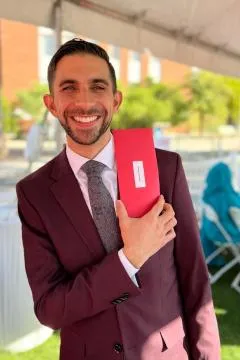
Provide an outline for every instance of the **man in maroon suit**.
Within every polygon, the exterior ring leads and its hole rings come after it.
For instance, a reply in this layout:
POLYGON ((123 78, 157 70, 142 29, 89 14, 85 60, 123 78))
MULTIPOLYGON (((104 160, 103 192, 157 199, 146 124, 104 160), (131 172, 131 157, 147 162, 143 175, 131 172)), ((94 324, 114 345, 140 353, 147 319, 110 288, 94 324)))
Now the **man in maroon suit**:
POLYGON ((118 200, 117 175, 110 125, 113 114, 117 112, 122 100, 122 94, 117 90, 115 73, 107 54, 100 46, 78 39, 73 39, 60 47, 49 64, 48 75, 50 94, 44 97, 45 105, 60 122, 66 132, 67 140, 66 148, 50 162, 18 183, 17 190, 19 205, 19 213, 22 223, 26 270, 33 296, 35 312, 40 322, 55 329, 61 329, 60 360, 161 360, 220 360, 219 337, 207 272, 199 239, 199 233, 180 157, 175 153, 156 149, 156 154, 161 177, 161 198, 143 218, 130 218, 122 202, 118 200), (103 169, 94 183, 90 174, 95 166, 103 169), (119 230, 113 231, 115 212, 111 202, 115 205, 119 222, 119 230))

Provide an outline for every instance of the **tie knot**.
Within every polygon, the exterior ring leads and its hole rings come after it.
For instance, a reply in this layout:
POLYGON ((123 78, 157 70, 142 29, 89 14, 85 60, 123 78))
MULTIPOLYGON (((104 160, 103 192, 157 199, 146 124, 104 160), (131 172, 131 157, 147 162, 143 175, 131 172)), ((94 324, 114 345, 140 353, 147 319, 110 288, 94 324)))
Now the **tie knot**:
POLYGON ((88 177, 89 178, 93 176, 101 176, 102 172, 106 167, 107 166, 102 163, 94 160, 90 160, 86 162, 81 168, 86 174, 88 177))

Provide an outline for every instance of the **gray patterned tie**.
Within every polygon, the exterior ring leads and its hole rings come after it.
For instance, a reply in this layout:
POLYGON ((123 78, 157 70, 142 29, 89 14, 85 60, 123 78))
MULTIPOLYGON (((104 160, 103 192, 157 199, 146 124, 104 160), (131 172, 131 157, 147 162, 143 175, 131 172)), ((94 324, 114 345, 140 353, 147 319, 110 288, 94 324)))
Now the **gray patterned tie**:
POLYGON ((88 160, 81 168, 86 174, 88 178, 88 190, 93 219, 97 228, 103 244, 105 248, 108 253, 118 248, 118 233, 117 220, 115 212, 114 205, 112 198, 109 192, 105 186, 102 180, 102 172, 106 166, 98 161, 92 160, 88 160))

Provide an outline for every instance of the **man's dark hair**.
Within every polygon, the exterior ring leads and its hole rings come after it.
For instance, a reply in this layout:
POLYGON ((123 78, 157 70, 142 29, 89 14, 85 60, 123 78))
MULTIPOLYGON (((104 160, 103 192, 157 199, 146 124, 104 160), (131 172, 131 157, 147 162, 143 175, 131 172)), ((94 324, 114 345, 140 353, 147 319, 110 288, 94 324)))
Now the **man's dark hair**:
POLYGON ((62 58, 69 55, 81 53, 79 54, 88 54, 96 56, 102 58, 106 62, 108 66, 113 87, 113 92, 115 93, 117 89, 116 76, 115 71, 110 61, 107 52, 103 48, 96 44, 83 40, 79 38, 75 38, 69 41, 60 46, 60 47, 54 55, 51 60, 48 67, 48 81, 49 89, 52 93, 52 88, 56 69, 57 65, 62 58))

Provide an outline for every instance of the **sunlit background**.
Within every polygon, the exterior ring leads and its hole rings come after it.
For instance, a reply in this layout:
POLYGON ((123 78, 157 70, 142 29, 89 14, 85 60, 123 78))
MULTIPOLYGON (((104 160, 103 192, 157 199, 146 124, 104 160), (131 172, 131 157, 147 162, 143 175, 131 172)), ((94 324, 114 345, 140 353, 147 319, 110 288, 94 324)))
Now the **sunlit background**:
MULTIPOLYGON (((5 360, 58 359, 59 343, 59 334, 41 326, 33 313, 31 297, 24 270, 20 225, 16 210, 15 184, 19 179, 43 165, 61 150, 65 139, 56 119, 46 112, 42 100, 43 93, 48 92, 47 79, 47 68, 50 60, 59 44, 76 37, 94 42, 105 48, 115 69, 119 87, 125 96, 121 110, 112 121, 113 128, 148 127, 153 129, 155 147, 179 152, 182 158, 196 215, 200 226, 202 213, 202 196, 208 171, 217 162, 222 161, 228 164, 233 174, 233 184, 236 191, 240 191, 240 79, 230 75, 240 75, 229 65, 229 69, 222 63, 216 48, 214 53, 215 65, 209 60, 209 66, 203 68, 199 66, 197 57, 191 61, 179 61, 179 57, 168 56, 162 44, 154 52, 152 43, 130 48, 126 33, 126 46, 123 37, 114 44, 102 35, 101 40, 93 38, 88 31, 71 32, 63 26, 56 14, 55 26, 49 27, 14 21, 6 15, 1 19, 1 8, 6 1, 0 0, 0 285, 0 359, 5 360), (216 66, 216 73, 208 71, 216 66)), ((240 279, 238 275, 240 271, 240 251, 239 261, 212 284, 215 307, 220 329, 223 360, 240 360, 240 279)), ((139 10, 140 15, 133 18, 139 31, 137 36, 141 37, 141 27, 147 26, 144 20, 145 13, 139 10)), ((171 33, 171 40, 175 35, 176 47, 182 38, 189 39, 188 29, 181 26, 182 33, 171 33)), ((91 10, 92 1, 70 1, 73 6, 91 10)), ((239 14, 236 9, 229 7, 229 21, 235 24, 234 31, 239 34, 234 13, 239 14)), ((192 24, 195 15, 197 20, 197 5, 202 19, 205 17, 199 2, 194 2, 196 6, 194 15, 191 19, 192 24)), ((216 13, 225 25, 224 11, 217 11, 221 4, 215 2, 216 13)), ((228 40, 221 49, 222 53, 226 54, 232 40, 228 40)), ((200 46, 203 30, 196 37, 195 47, 200 46)), ((129 13, 136 8, 136 1, 129 1, 129 13)), ((165 20, 171 19, 170 13, 174 3, 169 0, 170 8, 165 20)), ((240 53, 233 58, 240 63, 240 53)), ((122 1, 123 7, 126 11, 127 1, 122 1)), ((111 5, 111 1, 104 1, 105 5, 111 5)), ((157 7, 156 2, 149 1, 153 6, 157 7)), ((11 0, 9 9, 15 1, 11 0)), ((209 267, 211 272, 217 269, 209 267)), ((179 26, 184 22, 180 19, 179 26)), ((96 24, 92 21, 93 29, 96 24)))

